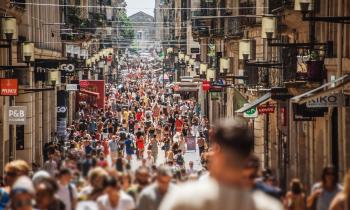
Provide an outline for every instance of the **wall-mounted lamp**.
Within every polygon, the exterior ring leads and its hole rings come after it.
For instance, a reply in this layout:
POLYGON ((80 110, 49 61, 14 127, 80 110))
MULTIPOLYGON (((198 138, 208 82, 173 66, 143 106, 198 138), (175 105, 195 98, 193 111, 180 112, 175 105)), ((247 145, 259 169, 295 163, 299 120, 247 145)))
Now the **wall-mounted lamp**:
POLYGON ((262 18, 262 30, 261 28, 262 33, 262 35, 261 33, 262 38, 267 39, 276 38, 276 36, 277 20, 276 16, 270 15, 264 15, 262 18))
POLYGON ((24 42, 22 45, 23 56, 23 60, 28 64, 31 62, 34 62, 35 58, 35 50, 34 43, 32 42, 24 42))

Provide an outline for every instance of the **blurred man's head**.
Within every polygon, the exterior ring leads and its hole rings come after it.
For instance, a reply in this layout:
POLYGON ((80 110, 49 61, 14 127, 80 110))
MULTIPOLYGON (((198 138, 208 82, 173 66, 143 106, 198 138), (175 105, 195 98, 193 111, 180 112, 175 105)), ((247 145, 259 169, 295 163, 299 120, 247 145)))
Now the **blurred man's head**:
POLYGON ((71 182, 72 178, 72 171, 71 173, 70 169, 66 168, 62 168, 59 172, 59 180, 62 185, 67 185, 71 182))
POLYGON ((172 178, 172 174, 171 169, 167 166, 164 165, 159 167, 157 173, 157 179, 158 189, 161 194, 165 194, 167 191, 172 178))
POLYGON ((259 159, 255 155, 251 155, 246 162, 246 165, 244 169, 243 175, 243 179, 242 179, 244 187, 248 188, 249 189, 253 189, 255 185, 255 181, 258 176, 259 168, 259 159))
POLYGON ((148 185, 150 180, 149 181, 150 177, 149 171, 147 167, 142 166, 140 167, 136 170, 136 179, 137 183, 143 186, 144 186, 148 185))
POLYGON ((247 123, 241 119, 236 118, 234 119, 229 119, 223 120, 216 124, 211 132, 210 139, 212 142, 212 146, 210 154, 210 162, 209 169, 212 176, 220 182, 227 184, 236 185, 240 185, 243 174, 243 171, 245 164, 253 149, 254 142, 254 138, 251 131, 247 126, 247 123))
POLYGON ((30 168, 27 162, 26 162, 22 160, 15 160, 6 164, 5 167, 4 173, 5 175, 5 181, 7 185, 11 187, 14 183, 18 177, 23 176, 28 176, 29 174, 30 168))
POLYGON ((105 182, 105 191, 107 195, 108 195, 110 200, 114 200, 114 202, 112 203, 118 202, 120 193, 120 189, 121 189, 120 185, 115 177, 111 177, 111 176, 107 178, 105 182))

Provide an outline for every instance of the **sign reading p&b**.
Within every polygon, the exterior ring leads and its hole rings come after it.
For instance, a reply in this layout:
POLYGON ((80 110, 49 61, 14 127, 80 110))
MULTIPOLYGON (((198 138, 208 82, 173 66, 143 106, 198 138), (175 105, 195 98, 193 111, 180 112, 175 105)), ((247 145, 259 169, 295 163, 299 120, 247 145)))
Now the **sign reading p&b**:
POLYGON ((24 106, 10 106, 8 110, 8 120, 9 124, 14 125, 25 125, 26 123, 26 114, 27 108, 24 106))

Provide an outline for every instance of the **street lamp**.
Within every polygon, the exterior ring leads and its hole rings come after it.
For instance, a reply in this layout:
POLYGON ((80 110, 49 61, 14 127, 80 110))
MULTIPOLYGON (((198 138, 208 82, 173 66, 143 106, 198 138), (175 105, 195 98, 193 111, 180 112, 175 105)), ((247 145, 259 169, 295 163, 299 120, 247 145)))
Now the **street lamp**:
POLYGON ((312 0, 295 0, 294 6, 294 10, 299 11, 312 11, 313 9, 313 7, 312 0))
POLYGON ((35 58, 35 51, 34 53, 35 49, 34 44, 33 42, 25 42, 22 44, 23 56, 23 60, 29 65, 30 62, 34 62, 35 58))
POLYGON ((6 41, 16 40, 18 39, 17 22, 15 17, 1 17, 1 28, 2 38, 8 40, 6 41))
POLYGON ((249 39, 243 39, 239 41, 239 59, 242 60, 246 60, 251 59, 251 40, 249 39))
POLYGON ((315 6, 313 0, 295 0, 295 5, 294 10, 299 11, 301 11, 303 16, 302 17, 303 21, 322 22, 335 23, 350 24, 350 16, 333 16, 319 17, 315 17, 314 14, 314 10, 315 6))
POLYGON ((68 44, 66 45, 65 46, 65 50, 67 58, 68 57, 72 57, 73 56, 74 46, 69 44, 68 44))
POLYGON ((189 61, 190 60, 190 56, 189 55, 185 55, 185 61, 187 65, 189 61))
POLYGON ((261 33, 262 38, 266 39, 267 38, 269 39, 277 37, 276 36, 277 20, 276 16, 271 15, 267 14, 262 17, 262 35, 261 33))
POLYGON ((208 66, 208 64, 202 63, 200 65, 200 74, 202 75, 206 74, 208 66))
POLYGON ((167 48, 167 54, 169 54, 173 53, 173 48, 169 47, 171 48, 167 48))
POLYGON ((230 68, 230 60, 227 58, 220 58, 220 73, 224 74, 228 74, 227 73, 230 68))
POLYGON ((185 54, 181 52, 180 53, 179 51, 178 58, 180 61, 184 61, 185 59, 185 54))
POLYGON ((215 69, 211 68, 207 70, 207 75, 206 73, 207 81, 211 81, 211 82, 215 81, 216 77, 216 73, 215 69))
POLYGON ((74 58, 79 58, 80 56, 80 46, 74 46, 73 49, 73 54, 74 58))
POLYGON ((80 59, 87 59, 88 57, 88 50, 83 48, 81 48, 80 53, 80 59))

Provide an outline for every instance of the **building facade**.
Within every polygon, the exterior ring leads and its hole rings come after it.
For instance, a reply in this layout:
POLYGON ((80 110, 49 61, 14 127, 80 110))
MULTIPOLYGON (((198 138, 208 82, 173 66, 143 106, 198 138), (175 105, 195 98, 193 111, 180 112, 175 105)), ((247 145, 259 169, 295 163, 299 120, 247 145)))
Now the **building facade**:
MULTIPOLYGON (((189 1, 173 1, 173 8, 176 13, 178 8, 191 8, 190 18, 181 18, 177 12, 175 16, 175 40, 180 40, 182 26, 191 26, 191 34, 187 33, 194 42, 198 42, 200 50, 197 58, 205 68, 194 73, 203 80, 211 81, 211 85, 216 88, 220 87, 220 92, 212 90, 204 97, 205 101, 203 109, 211 122, 223 117, 245 116, 247 121, 254 130, 255 138, 255 152, 260 158, 262 168, 271 168, 283 187, 294 177, 299 177, 308 186, 318 180, 323 167, 330 164, 336 166, 340 179, 349 168, 349 102, 333 104, 319 102, 321 98, 338 98, 348 101, 349 87, 348 83, 349 63, 349 26, 343 22, 335 22, 333 17, 347 16, 350 10, 348 1, 338 0, 334 1, 328 0, 310 1, 312 6, 302 8, 299 0, 289 0, 283 1, 265 0, 193 0, 189 1)), ((175 46, 174 52, 183 52, 179 45, 175 46)), ((182 75, 186 74, 181 69, 176 70, 182 75)), ((185 54, 192 56, 188 49, 185 54)))

